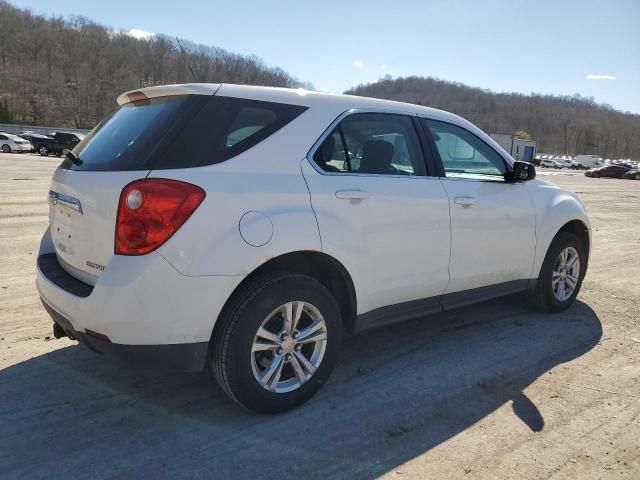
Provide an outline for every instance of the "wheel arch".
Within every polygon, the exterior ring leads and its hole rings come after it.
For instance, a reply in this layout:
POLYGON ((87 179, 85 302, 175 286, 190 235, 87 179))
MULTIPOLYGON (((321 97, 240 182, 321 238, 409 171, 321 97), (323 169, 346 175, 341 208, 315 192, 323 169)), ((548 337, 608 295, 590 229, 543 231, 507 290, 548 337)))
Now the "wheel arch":
POLYGON ((580 239, 581 242, 587 256, 588 258, 590 253, 591 243, 589 229, 586 224, 582 221, 578 219, 574 219, 566 223, 559 229, 554 238, 555 239, 562 232, 567 232, 571 233, 580 239))
MULTIPOLYGON (((352 331, 355 325, 356 307, 357 303, 355 287, 351 276, 343 264, 330 255, 317 251, 302 250, 288 253, 273 257, 256 268, 239 283, 228 298, 218 317, 220 318, 231 304, 238 291, 255 278, 266 273, 279 271, 303 274, 316 279, 334 295, 341 311, 343 328, 352 331)), ((211 337, 214 337, 220 322, 216 320, 211 337)))
POLYGON ((549 249, 555 240, 561 233, 566 232, 573 234, 580 240, 585 251, 587 259, 586 260, 584 269, 584 273, 586 274, 591 247, 591 234, 587 223, 579 218, 572 218, 562 222, 560 226, 555 228, 553 231, 548 233, 547 239, 544 243, 544 249, 539 251, 536 257, 535 274, 536 279, 540 273, 543 263, 549 249))

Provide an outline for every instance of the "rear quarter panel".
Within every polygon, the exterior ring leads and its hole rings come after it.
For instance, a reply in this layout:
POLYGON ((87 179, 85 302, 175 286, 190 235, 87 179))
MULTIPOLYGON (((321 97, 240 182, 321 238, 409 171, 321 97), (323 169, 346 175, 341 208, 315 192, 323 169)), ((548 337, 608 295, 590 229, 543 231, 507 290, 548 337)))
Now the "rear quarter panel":
POLYGON ((206 167, 152 171, 148 177, 171 178, 197 184, 206 190, 206 198, 193 215, 169 241, 158 250, 179 272, 190 276, 217 275, 247 275, 270 259, 286 253, 305 250, 322 251, 317 222, 311 206, 309 191, 302 175, 300 164, 311 146, 335 116, 335 110, 315 108, 307 111, 267 139, 238 156, 224 162, 206 167), (268 217, 273 227, 272 237, 265 245, 257 247, 245 242, 239 228, 240 219, 248 212, 259 212, 268 217))

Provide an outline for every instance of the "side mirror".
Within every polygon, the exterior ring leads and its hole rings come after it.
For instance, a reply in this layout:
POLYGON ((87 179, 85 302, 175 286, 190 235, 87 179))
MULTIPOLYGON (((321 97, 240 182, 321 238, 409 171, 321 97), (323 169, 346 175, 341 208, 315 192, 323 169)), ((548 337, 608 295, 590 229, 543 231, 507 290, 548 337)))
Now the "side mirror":
POLYGON ((536 173, 535 166, 530 163, 516 160, 513 165, 513 170, 506 173, 505 178, 506 181, 512 183, 522 181, 527 181, 532 180, 536 177, 536 173))

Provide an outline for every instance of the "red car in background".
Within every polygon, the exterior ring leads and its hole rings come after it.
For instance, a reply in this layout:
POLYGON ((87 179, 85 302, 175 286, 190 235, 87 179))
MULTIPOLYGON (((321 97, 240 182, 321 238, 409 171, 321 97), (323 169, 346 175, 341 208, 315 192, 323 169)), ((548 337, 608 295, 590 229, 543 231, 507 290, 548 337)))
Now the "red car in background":
POLYGON ((602 177, 619 178, 623 178, 624 174, 630 170, 631 168, 625 165, 616 165, 612 164, 600 168, 590 169, 585 172, 585 176, 590 177, 597 178, 602 177))

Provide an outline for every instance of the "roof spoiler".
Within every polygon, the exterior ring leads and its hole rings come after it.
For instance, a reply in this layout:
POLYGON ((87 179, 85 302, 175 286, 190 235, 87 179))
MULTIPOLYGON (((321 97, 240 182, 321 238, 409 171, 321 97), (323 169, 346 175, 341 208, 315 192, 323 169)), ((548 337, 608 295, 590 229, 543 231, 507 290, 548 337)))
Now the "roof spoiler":
POLYGON ((121 105, 146 99, 177 95, 214 95, 222 85, 220 84, 194 83, 189 84, 184 84, 166 85, 149 87, 128 91, 123 93, 117 97, 117 103, 121 105))

